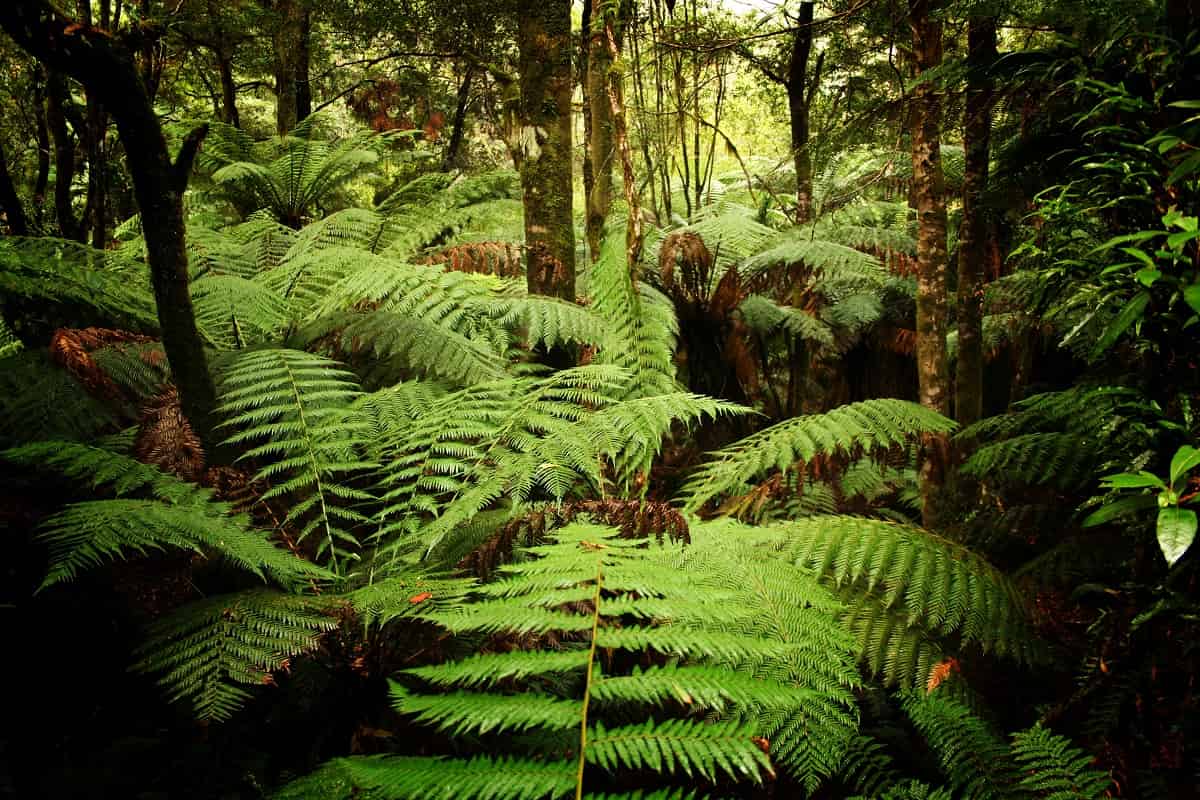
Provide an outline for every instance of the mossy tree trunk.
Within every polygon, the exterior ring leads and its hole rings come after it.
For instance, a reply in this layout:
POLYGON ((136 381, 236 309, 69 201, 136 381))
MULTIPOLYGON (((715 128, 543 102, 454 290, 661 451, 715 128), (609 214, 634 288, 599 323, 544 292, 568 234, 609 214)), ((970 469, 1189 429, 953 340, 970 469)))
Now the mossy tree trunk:
POLYGON ((300 83, 298 79, 303 58, 303 40, 305 31, 307 12, 300 0, 276 0, 273 6, 275 19, 272 34, 273 60, 276 100, 276 130, 281 137, 292 130, 299 120, 298 109, 300 99, 300 83))
POLYGON ((956 365, 955 418, 964 427, 980 419, 983 412, 983 375, 982 306, 985 270, 990 254, 989 232, 992 228, 983 200, 989 181, 989 152, 993 94, 988 71, 997 55, 996 19, 985 17, 972 17, 969 22, 968 43, 968 82, 963 128, 965 157, 962 220, 959 236, 957 303, 958 331, 958 351, 956 365))
POLYGON ((569 300, 575 300, 575 247, 572 210, 572 161, 571 98, 573 86, 571 63, 571 3, 567 0, 548 0, 542 3, 523 7, 518 11, 518 31, 520 90, 518 121, 519 130, 515 132, 522 179, 528 290, 532 293, 555 296, 569 300))
POLYGON ((592 172, 592 184, 587 194, 586 230, 589 247, 593 260, 597 257, 604 223, 611 209, 613 196, 613 175, 615 152, 612 111, 608 95, 608 77, 613 65, 606 39, 604 14, 593 14, 589 31, 586 76, 588 127, 588 156, 592 172))
MULTIPOLYGON (((916 350, 919 401, 925 406, 943 414, 949 414, 950 384, 946 344, 947 322, 947 216, 944 192, 944 177, 940 151, 941 101, 937 87, 932 82, 920 82, 913 91, 910 135, 913 176, 912 194, 918 217, 916 327, 916 350)), ((937 67, 942 62, 942 22, 931 15, 930 0, 909 0, 912 49, 918 80, 922 73, 937 67)), ((928 437, 920 471, 924 521, 927 527, 935 526, 938 514, 938 497, 945 478, 947 444, 943 437, 928 437)))
POLYGON ((215 445, 212 415, 215 404, 215 391, 202 342, 195 321, 189 289, 183 206, 183 195, 197 150, 207 129, 202 127, 188 136, 176 161, 170 161, 164 135, 131 52, 107 33, 65 16, 46 0, 14 0, 0 5, 0 26, 16 43, 49 68, 75 78, 104 105, 116 123, 126 156, 141 216, 163 344, 184 412, 210 453, 215 445))

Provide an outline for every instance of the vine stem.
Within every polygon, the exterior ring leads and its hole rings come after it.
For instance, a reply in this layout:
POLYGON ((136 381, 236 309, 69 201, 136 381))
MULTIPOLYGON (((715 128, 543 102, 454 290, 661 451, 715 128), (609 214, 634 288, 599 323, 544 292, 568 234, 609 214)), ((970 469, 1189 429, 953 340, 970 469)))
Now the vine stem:
POLYGON ((586 762, 588 711, 596 650, 596 644, 599 616, 600 597, 603 579, 603 555, 598 560, 593 599, 593 615, 590 648, 586 671, 586 677, 581 716, 579 757, 578 761, 575 800, 582 800, 583 794, 583 780, 586 762))

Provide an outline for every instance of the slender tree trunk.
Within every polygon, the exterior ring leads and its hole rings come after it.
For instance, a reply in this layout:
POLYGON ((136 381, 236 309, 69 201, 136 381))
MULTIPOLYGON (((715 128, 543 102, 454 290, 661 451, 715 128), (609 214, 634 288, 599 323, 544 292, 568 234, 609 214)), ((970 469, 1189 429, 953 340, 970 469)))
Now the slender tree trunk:
POLYGON ((41 65, 35 65, 32 77, 36 142, 37 146, 37 170, 34 187, 33 196, 35 219, 39 227, 43 219, 45 199, 48 185, 51 150, 50 137, 46 111, 45 73, 41 65))
POLYGON ((546 0, 522 10, 518 22, 520 87, 518 148, 521 152, 520 167, 522 178, 528 289, 531 293, 557 296, 569 300, 575 300, 575 252, 572 207, 572 150, 571 99, 573 84, 571 65, 571 0, 546 0))
POLYGON ((796 197, 797 201, 796 220, 799 225, 811 220, 812 215, 812 163, 809 148, 810 129, 809 120, 810 115, 807 73, 813 38, 812 26, 814 11, 814 2, 802 2, 793 36, 786 88, 788 97, 791 143, 796 179, 796 197))
POLYGON ((232 57, 222 49, 217 55, 217 63, 221 89, 222 115, 222 121, 234 127, 240 128, 240 118, 237 106, 237 89, 233 71, 232 57))
POLYGON ((298 48, 295 79, 296 87, 296 122, 302 121, 312 114, 313 103, 310 79, 311 44, 311 12, 308 6, 301 7, 297 42, 298 48))
POLYGON ((986 268, 989 256, 988 232, 991 228, 982 200, 988 184, 990 131, 992 118, 992 88, 987 72, 996 56, 996 24, 994 18, 974 17, 969 20, 968 47, 968 81, 963 131, 965 156, 962 219, 959 236, 957 304, 958 328, 958 350, 956 371, 955 416, 960 425, 966 426, 980 419, 983 412, 982 302, 986 268))
MULTIPOLYGON (((949 413, 949 379, 946 345, 947 319, 947 217, 944 193, 944 178, 940 152, 941 103, 937 88, 928 82, 917 85, 912 99, 911 132, 914 198, 918 216, 916 352, 920 403, 944 415, 949 413)), ((930 0, 909 0, 910 20, 913 37, 913 54, 918 75, 938 66, 942 60, 942 23, 930 16, 930 0)), ((935 525, 938 515, 938 495, 945 479, 946 443, 944 437, 930 437, 926 443, 921 472, 924 522, 928 528, 935 525)))
POLYGON ((276 102, 276 131, 281 137, 291 131, 298 122, 298 91, 297 80, 299 65, 304 12, 297 0, 279 0, 275 5, 275 26, 272 32, 276 102))
POLYGON ((585 233, 590 260, 595 263, 599 256, 600 232, 599 226, 594 226, 591 215, 593 191, 595 186, 594 165, 592 156, 593 136, 593 116, 591 108, 591 63, 590 53, 592 38, 592 29, 593 5, 592 0, 584 0, 581 22, 579 61, 577 66, 578 80, 580 87, 584 137, 581 166, 583 190, 585 205, 585 233))
POLYGON ((466 120, 470 97, 470 93, 475 71, 474 65, 469 63, 465 67, 465 71, 457 92, 455 115, 453 121, 453 130, 444 157, 442 167, 444 171, 449 171, 458 165, 460 161, 460 153, 466 130, 466 120))
POLYGON ((592 185, 587 195, 586 231, 589 247, 594 259, 599 250, 603 226, 611 209, 613 196, 613 174, 615 155, 614 125, 608 87, 613 61, 606 39, 608 23, 604 14, 594 14, 590 29, 586 81, 590 133, 588 150, 592 173, 592 185))
POLYGON ((615 150, 619 155, 622 166, 623 190, 628 212, 627 229, 627 261, 630 271, 634 270, 640 258, 643 239, 642 219, 634 172, 632 148, 629 142, 623 88, 623 70, 617 69, 620 58, 620 45, 617 27, 620 23, 612 14, 605 14, 603 30, 609 65, 604 95, 608 102, 615 150))
POLYGON ((189 134, 175 163, 170 160, 162 130, 131 53, 106 33, 84 25, 60 13, 46 0, 12 0, 0 6, 0 26, 24 49, 51 69, 68 73, 96 95, 113 116, 124 148, 142 218, 146 249, 164 347, 181 400, 182 409, 211 454, 216 445, 212 415, 215 404, 215 391, 202 341, 195 322, 189 290, 182 198, 193 162, 206 127, 189 134))
POLYGON ((66 117, 66 106, 70 102, 66 78, 59 72, 48 69, 47 93, 47 123, 53 140, 55 171, 54 202, 59 231, 64 238, 82 241, 84 234, 75 216, 72 193, 72 187, 76 165, 76 143, 68 128, 66 117))
POLYGON ((0 142, 0 210, 4 213, 10 233, 16 236, 25 236, 29 234, 29 229, 24 210, 8 169, 6 156, 0 142))

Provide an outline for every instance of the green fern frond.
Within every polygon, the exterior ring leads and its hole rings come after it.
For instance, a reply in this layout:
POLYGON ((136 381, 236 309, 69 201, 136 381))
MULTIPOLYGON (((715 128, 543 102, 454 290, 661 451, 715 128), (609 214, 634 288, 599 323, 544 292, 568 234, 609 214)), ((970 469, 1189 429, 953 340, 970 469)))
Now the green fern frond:
POLYGON ((1026 664, 1037 662, 1044 648, 1034 634, 1023 594, 1005 576, 979 556, 923 530, 887 522, 850 517, 814 517, 778 527, 791 543, 789 552, 799 565, 815 570, 850 603, 849 627, 860 637, 862 660, 875 672, 883 674, 888 682, 908 686, 923 684, 938 659, 937 639, 950 636, 1026 664))
POLYGON ((1018 775, 1012 764, 1007 743, 964 705, 951 699, 940 689, 928 694, 921 690, 905 693, 902 703, 904 710, 938 757, 944 773, 958 796, 968 800, 1008 800, 1017 794, 1018 775))
POLYGON ((672 392, 676 387, 673 353, 679 326, 671 302, 660 293, 643 284, 634 285, 624 248, 624 231, 617 229, 606 234, 599 257, 592 267, 590 289, 594 309, 607 325, 618 347, 600 353, 599 361, 620 365, 631 373, 630 396, 647 396, 672 392))
POLYGON ((91 309, 102 319, 140 330, 154 331, 158 325, 153 296, 150 291, 148 270, 144 265, 115 251, 100 251, 78 242, 47 237, 27 238, 11 237, 0 241, 0 297, 24 297, 50 303, 66 303, 84 309, 91 309))
POLYGON ((820 347, 832 347, 834 343, 834 336, 828 325, 818 317, 798 309, 778 304, 763 295, 752 294, 745 298, 738 307, 742 320, 751 330, 760 335, 767 336, 782 331, 820 347))
POLYGON ((204 337, 220 349, 241 349, 273 340, 282 328, 287 318, 287 310, 284 302, 278 295, 259 283, 240 276, 209 274, 191 283, 190 288, 194 305, 196 323, 204 337))
POLYGON ((187 483, 131 458, 86 445, 69 442, 42 442, 4 451, 4 459, 29 466, 48 466, 75 480, 90 480, 93 488, 106 487, 121 499, 88 501, 70 505, 44 522, 39 537, 50 547, 49 569, 41 588, 74 579, 80 571, 108 562, 172 546, 204 555, 215 553, 263 580, 269 578, 288 588, 332 577, 330 573, 272 544, 263 533, 252 528, 246 515, 234 515, 229 504, 213 501, 209 490, 187 483), (134 499, 128 495, 149 495, 149 499, 134 499))
POLYGON ((469 760, 431 757, 396 757, 381 756, 346 759, 342 762, 356 784, 379 791, 381 796, 398 800, 543 800, 571 796, 575 787, 575 769, 573 764, 564 761, 542 762, 524 759, 478 756, 469 760))
POLYGON ((351 506, 372 497, 349 483, 352 476, 375 466, 358 458, 353 451, 354 434, 364 425, 351 414, 351 404, 361 393, 353 375, 327 359, 299 351, 276 349, 246 352, 237 356, 222 378, 220 413, 228 418, 222 426, 237 431, 225 441, 232 445, 255 442, 255 446, 240 457, 263 463, 255 478, 275 482, 262 499, 287 496, 293 498, 284 523, 299 526, 297 541, 315 533, 320 537, 317 554, 326 556, 334 572, 339 572, 338 560, 358 558, 359 544, 352 527, 367 520, 351 506))
POLYGON ((0 360, 0 442, 8 445, 41 440, 89 440, 102 433, 110 432, 127 423, 121 411, 87 391, 75 377, 50 359, 45 350, 24 350, 0 360))
POLYGON ((717 452, 689 478, 678 496, 686 510, 695 512, 716 499, 733 494, 743 494, 772 471, 787 472, 798 462, 807 463, 820 456, 861 451, 879 451, 911 441, 923 433, 947 433, 955 427, 953 422, 938 414, 914 403, 895 399, 874 399, 839 407, 824 414, 797 417, 769 427, 717 452))
POLYGON ((1031 797, 1047 800, 1099 800, 1110 796, 1112 782, 1108 775, 1093 767, 1093 757, 1072 746, 1069 740, 1054 734, 1039 724, 1027 730, 1014 734, 1012 744, 1013 757, 1022 771, 1019 787, 1031 797))
POLYGON ((195 601, 152 624, 147 641, 139 648, 140 661, 133 667, 138 671, 160 675, 157 682, 168 690, 171 701, 190 701, 199 719, 222 721, 232 716, 252 695, 250 687, 273 684, 272 672, 287 670, 291 658, 314 650, 320 634, 336 627, 336 619, 331 615, 332 601, 259 590, 252 590, 195 601))

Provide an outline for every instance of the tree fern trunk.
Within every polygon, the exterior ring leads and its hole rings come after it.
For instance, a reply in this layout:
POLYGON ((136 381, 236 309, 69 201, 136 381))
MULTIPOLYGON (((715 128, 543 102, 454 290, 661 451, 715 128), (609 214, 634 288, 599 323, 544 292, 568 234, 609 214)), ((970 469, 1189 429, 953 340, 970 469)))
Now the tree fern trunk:
POLYGON ((162 130, 131 53, 108 34, 64 16, 45 0, 15 0, 0 5, 0 25, 16 43, 52 70, 69 74, 97 96, 115 120, 126 155, 140 211, 164 348, 185 414, 211 453, 215 445, 211 416, 215 403, 215 391, 201 337, 196 326, 189 289, 182 199, 193 161, 206 129, 200 129, 188 137, 176 162, 170 160, 162 130))
POLYGON ((988 219, 982 200, 988 184, 990 130, 993 98, 990 78, 985 75, 996 55, 996 24, 994 18, 974 17, 969 21, 968 50, 969 73, 963 133, 965 154, 962 219, 959 237, 957 302, 958 326, 958 349, 956 373, 955 418, 964 427, 982 418, 983 405, 982 299, 986 264, 989 256, 988 219))
POLYGON ((457 93, 455 115, 453 121, 453 130, 443 159, 443 170, 448 171, 454 168, 460 161, 460 153, 465 134, 467 112, 470 98, 470 92, 475 72, 474 64, 467 63, 465 67, 465 71, 457 93))
MULTIPOLYGON (((941 103, 937 88, 929 83, 921 83, 914 90, 912 102, 911 131, 914 200, 918 215, 917 314, 916 349, 920 404, 945 415, 949 412, 949 381, 946 344, 947 320, 947 217, 944 193, 944 178, 940 153, 941 103)), ((930 16, 930 0, 909 0, 914 59, 918 75, 938 66, 942 59, 942 24, 930 16)), ((944 437, 928 436, 926 440, 921 475, 924 520, 928 528, 936 519, 937 496, 944 481, 946 441, 944 437)))
POLYGON ((571 99, 573 86, 571 63, 571 5, 569 0, 548 0, 543 3, 521 10, 518 21, 519 67, 520 73, 519 130, 516 147, 521 153, 520 162, 523 196, 528 291, 575 300, 575 254, 572 205, 571 99))

